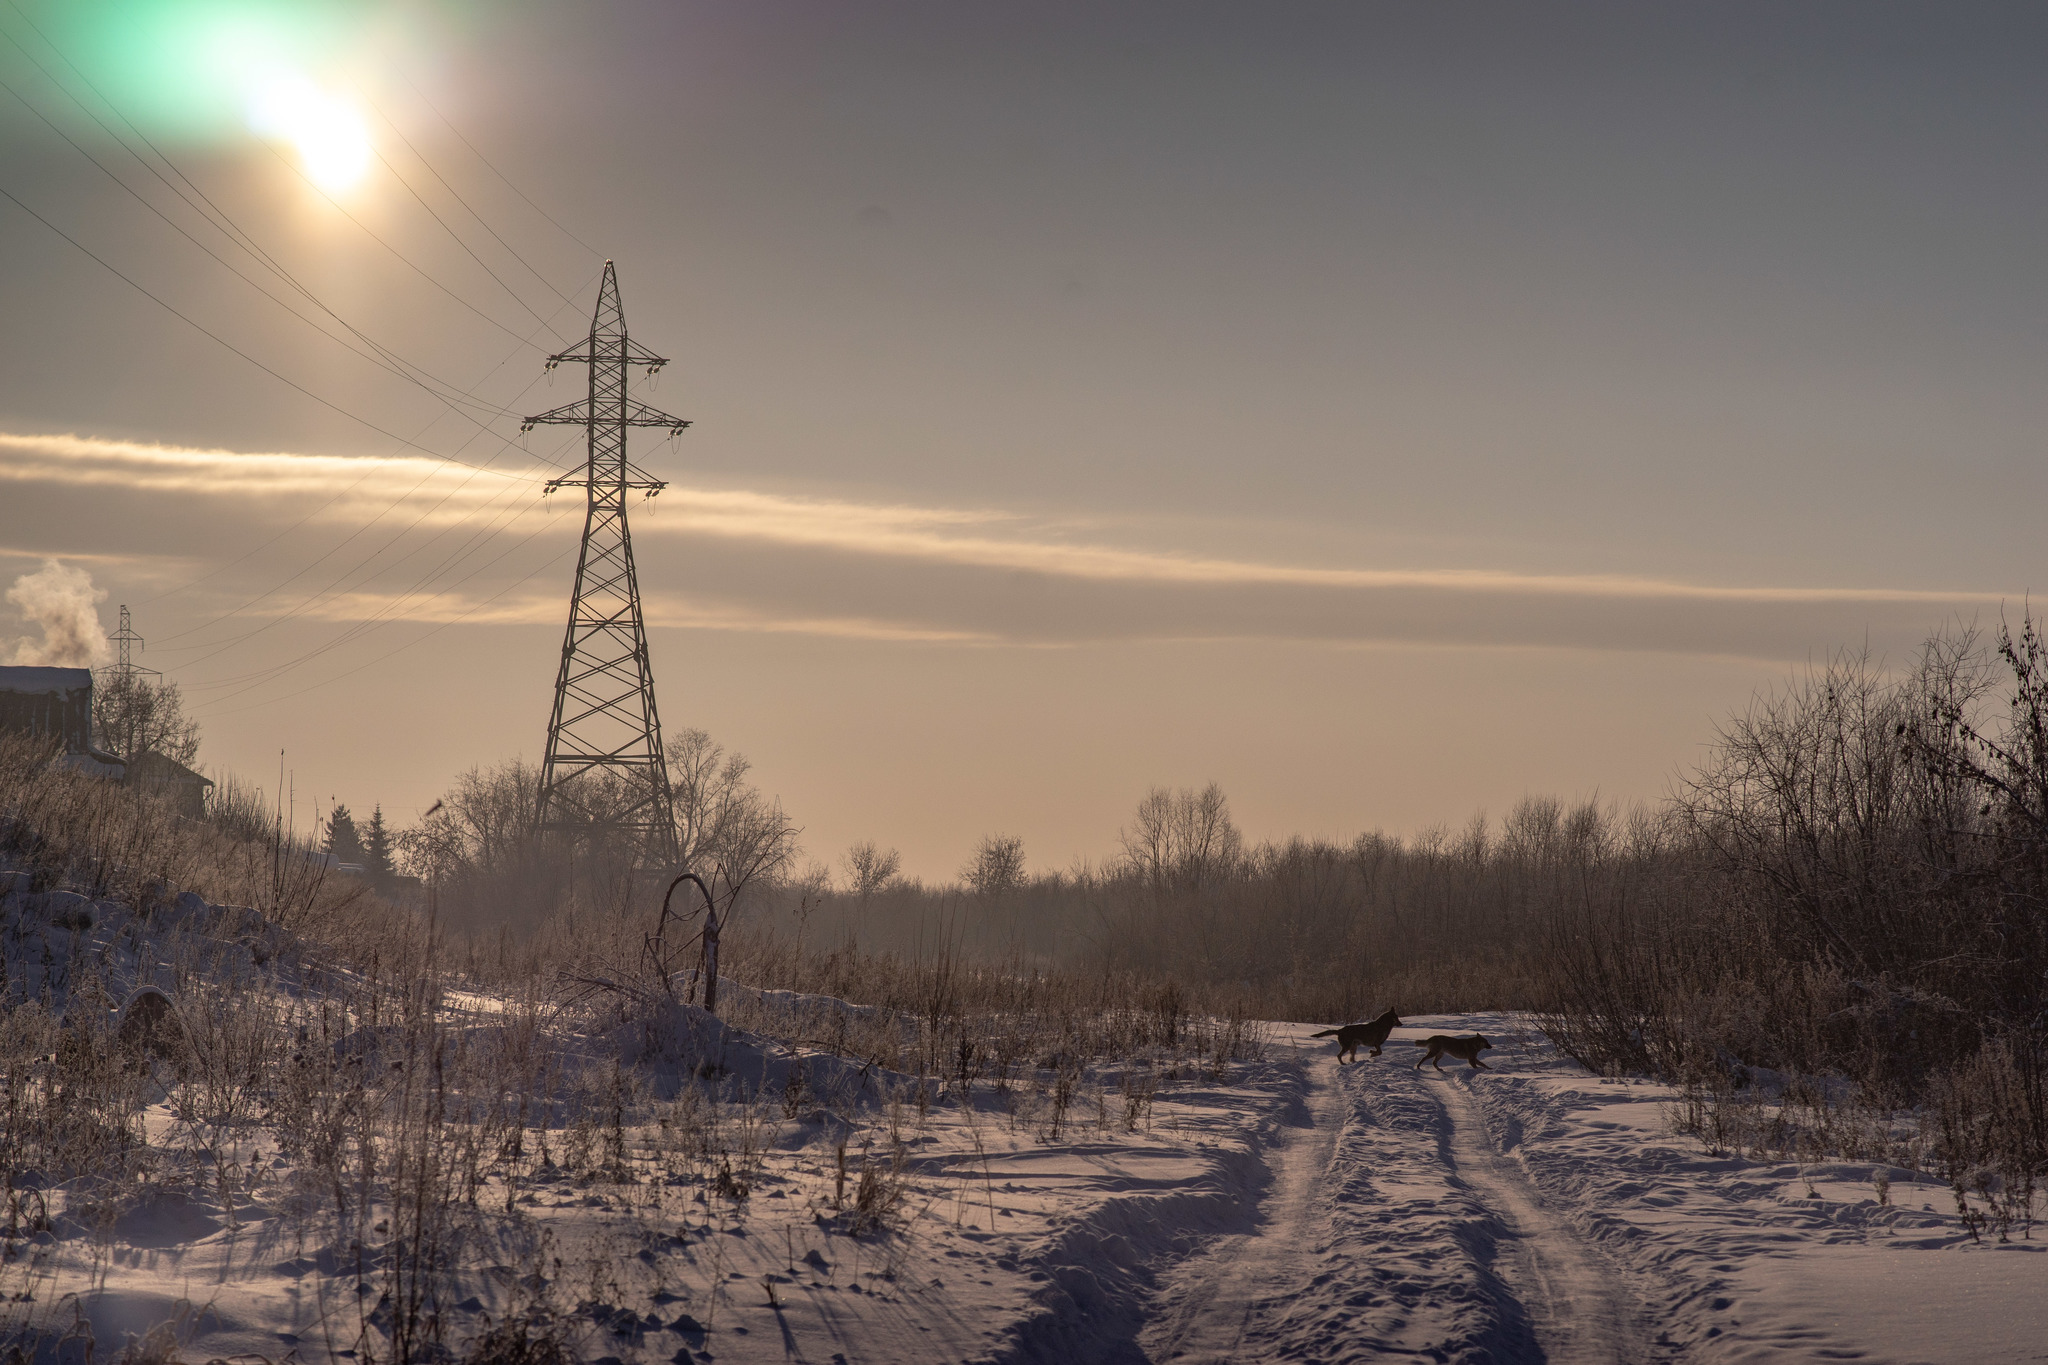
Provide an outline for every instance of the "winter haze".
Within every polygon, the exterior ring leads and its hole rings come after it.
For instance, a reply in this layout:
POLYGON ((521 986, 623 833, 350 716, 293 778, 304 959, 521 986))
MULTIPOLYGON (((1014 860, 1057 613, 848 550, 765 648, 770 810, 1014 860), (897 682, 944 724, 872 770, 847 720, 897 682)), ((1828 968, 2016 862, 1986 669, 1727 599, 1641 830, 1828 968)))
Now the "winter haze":
POLYGON ((671 485, 633 521, 664 718, 744 751, 824 860, 864 837, 901 847, 907 872, 944 879, 989 830, 1020 835, 1034 868, 1101 859, 1146 788, 1221 783, 1248 837, 1417 830, 1540 793, 1654 799, 1751 692, 1843 646, 1898 660, 1945 621, 2013 615, 2040 577, 2048 191, 2037 149, 2048 19, 2014 7, 1293 5, 351 5, 291 7, 301 28, 269 40, 359 109, 373 159, 330 197, 305 158, 181 47, 138 42, 220 6, 30 2, 0 14, 0 281, 12 323, 0 337, 0 653, 12 661, 98 663, 120 602, 204 729, 206 763, 274 782, 280 749, 299 797, 413 817, 467 768, 541 750, 581 517, 540 485, 573 458, 571 433, 516 420, 575 396, 542 358, 586 330, 601 260, 615 258, 633 336, 674 361, 640 397, 696 423, 677 440, 636 431, 635 458, 671 485), (171 185, 121 150, 133 126, 320 301, 327 339, 211 256, 248 268, 171 185), (451 406, 363 357, 361 335, 470 398, 451 406))

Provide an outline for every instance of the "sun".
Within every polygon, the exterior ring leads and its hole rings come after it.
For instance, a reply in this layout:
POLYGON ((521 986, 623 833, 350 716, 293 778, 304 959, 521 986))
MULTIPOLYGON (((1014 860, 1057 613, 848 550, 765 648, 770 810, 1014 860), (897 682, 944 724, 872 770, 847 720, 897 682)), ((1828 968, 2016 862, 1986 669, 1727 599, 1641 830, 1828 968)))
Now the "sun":
POLYGON ((365 121, 359 111, 344 98, 325 90, 301 73, 281 71, 258 81, 248 103, 248 123, 257 134, 294 145, 306 175, 325 192, 336 193, 356 186, 368 170, 374 154, 365 121))

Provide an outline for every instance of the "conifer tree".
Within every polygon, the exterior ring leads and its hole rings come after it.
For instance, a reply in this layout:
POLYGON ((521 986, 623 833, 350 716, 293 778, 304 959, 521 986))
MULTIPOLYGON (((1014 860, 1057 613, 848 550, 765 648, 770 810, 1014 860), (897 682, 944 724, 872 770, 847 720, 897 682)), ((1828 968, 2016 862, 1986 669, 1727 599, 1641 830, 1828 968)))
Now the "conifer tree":
POLYGON ((340 863, 363 865, 365 860, 365 850, 351 813, 344 804, 336 804, 327 821, 326 851, 340 863))
POLYGON ((395 874, 395 865, 393 857, 393 837, 382 816, 380 803, 373 808, 373 814, 362 836, 365 869, 372 877, 387 878, 395 874))

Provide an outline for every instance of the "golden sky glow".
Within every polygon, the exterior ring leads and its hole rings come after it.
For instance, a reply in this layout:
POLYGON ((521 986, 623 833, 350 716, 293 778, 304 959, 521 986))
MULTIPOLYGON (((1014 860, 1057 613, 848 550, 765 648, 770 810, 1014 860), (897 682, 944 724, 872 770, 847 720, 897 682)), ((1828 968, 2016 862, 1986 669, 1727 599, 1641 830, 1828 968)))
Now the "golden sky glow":
MULTIPOLYGON (((540 497, 582 434, 520 421, 574 400, 581 377, 545 364, 587 328, 596 275, 614 259, 633 338, 673 361, 632 393, 695 424, 673 441, 635 430, 631 457, 669 489, 631 512, 662 713, 748 753, 824 855, 873 836, 942 875, 987 831, 1023 834, 1035 866, 1101 854, 1145 787, 1222 782, 1254 835, 1416 828, 1541 792, 1651 799, 1751 691, 1841 647, 1901 663, 1931 629, 2016 615, 2039 580, 2048 368, 2048 190, 2035 132, 2048 118, 2048 14, 1979 6, 1329 6, 734 4, 641 0, 591 7, 400 0, 21 0, 0 59, 0 296, 23 325, 0 334, 0 587, 55 557, 134 610, 149 664, 186 686, 218 766, 273 773, 278 748, 353 807, 423 810, 459 771, 539 747, 583 514, 577 492, 540 497)), ((0 649, 26 627, 0 610, 0 649)))

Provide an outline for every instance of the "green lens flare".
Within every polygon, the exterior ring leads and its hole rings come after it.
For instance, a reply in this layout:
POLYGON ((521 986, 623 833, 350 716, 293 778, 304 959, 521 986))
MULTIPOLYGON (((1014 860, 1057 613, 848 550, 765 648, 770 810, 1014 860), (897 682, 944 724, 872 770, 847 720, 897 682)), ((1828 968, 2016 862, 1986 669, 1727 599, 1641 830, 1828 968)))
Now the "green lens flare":
MULTIPOLYGON (((29 8, 37 24, 127 116, 151 134, 205 140, 248 131, 264 98, 275 106, 291 83, 308 84, 356 49, 372 14, 368 6, 324 0, 46 0, 29 8)), ((296 140, 290 131, 264 134, 296 140)))

